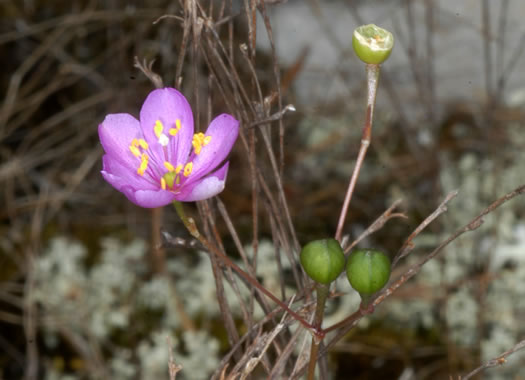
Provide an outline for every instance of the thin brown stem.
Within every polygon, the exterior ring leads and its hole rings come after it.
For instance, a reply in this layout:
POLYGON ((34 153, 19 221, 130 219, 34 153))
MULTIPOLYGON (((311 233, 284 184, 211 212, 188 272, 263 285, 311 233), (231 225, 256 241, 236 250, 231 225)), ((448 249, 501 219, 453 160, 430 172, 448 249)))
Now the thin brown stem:
POLYGON ((344 247, 344 254, 348 255, 351 250, 361 241, 368 236, 382 228, 386 223, 388 221, 393 218, 407 218, 406 214, 400 213, 393 213, 393 211, 401 202, 401 200, 397 200, 370 225, 360 236, 347 246, 344 247))
POLYGON ((380 71, 380 66, 375 64, 366 64, 367 82, 367 104, 365 120, 360 148, 357 160, 349 184, 345 197, 335 235, 335 239, 341 242, 342 240, 342 233, 349 206, 360 171, 368 148, 371 142, 371 134, 373 119, 373 115, 380 71))
POLYGON ((458 189, 450 192, 436 210, 425 219, 410 235, 403 244, 394 258, 392 262, 392 267, 395 267, 398 261, 402 258, 406 256, 411 252, 414 247, 413 239, 421 233, 429 224, 443 213, 447 211, 447 204, 458 195, 458 189))
POLYGON ((306 328, 310 330, 314 330, 314 327, 298 314, 292 310, 283 302, 269 291, 256 280, 236 264, 219 249, 208 241, 199 231, 193 219, 186 216, 182 204, 179 202, 175 201, 174 204, 176 210, 183 223, 188 231, 192 236, 200 241, 202 245, 219 258, 222 262, 233 270, 248 283, 265 295, 277 304, 284 310, 290 314, 293 318, 299 322, 306 328))
POLYGON ((494 367, 503 365, 507 362, 506 358, 516 352, 525 348, 525 340, 522 340, 514 346, 497 357, 490 360, 480 366, 464 376, 460 377, 459 376, 459 380, 466 380, 471 378, 477 374, 485 370, 486 369, 494 367))
MULTIPOLYGON (((323 319, 326 302, 329 292, 329 285, 321 284, 317 284, 316 288, 317 292, 316 308, 314 318, 313 325, 316 331, 320 331, 323 319)), ((315 333, 312 337, 311 349, 310 354, 308 370, 308 380, 314 380, 315 374, 315 369, 318 357, 319 346, 324 338, 324 334, 319 334, 315 333)))

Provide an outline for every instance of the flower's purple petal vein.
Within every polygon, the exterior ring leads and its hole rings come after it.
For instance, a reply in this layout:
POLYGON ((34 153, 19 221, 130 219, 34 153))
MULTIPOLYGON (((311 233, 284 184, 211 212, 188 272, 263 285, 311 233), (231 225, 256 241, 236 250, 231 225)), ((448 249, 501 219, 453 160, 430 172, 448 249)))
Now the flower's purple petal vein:
POLYGON ((210 198, 220 193, 224 189, 229 163, 227 161, 221 168, 214 172, 187 186, 187 187, 183 193, 177 195, 176 199, 180 201, 190 202, 191 201, 197 201, 210 198))
POLYGON ((120 191, 124 187, 130 187, 136 190, 140 189, 155 190, 159 188, 155 183, 148 181, 146 177, 140 176, 137 173, 135 168, 130 169, 126 166, 123 165, 112 156, 107 154, 102 157, 103 163, 103 168, 102 173, 108 182, 115 188, 120 191), (111 178, 106 178, 105 173, 111 175, 111 178))
POLYGON ((234 144, 239 132, 239 121, 227 114, 220 115, 213 120, 205 133, 194 134, 192 111, 187 101, 181 93, 171 87, 152 91, 145 100, 140 113, 140 122, 128 114, 109 114, 99 126, 99 136, 104 150, 102 175, 113 187, 124 194, 130 201, 139 206, 149 208, 164 206, 175 200, 184 201, 195 201, 209 198, 219 193, 224 189, 229 163, 225 163, 221 168, 210 174, 215 169, 224 161, 234 144))
POLYGON ((148 208, 152 208, 164 206, 175 200, 175 194, 168 191, 157 189, 147 189, 147 186, 142 187, 142 189, 135 187, 132 182, 126 181, 126 179, 130 179, 132 176, 125 177, 120 177, 108 171, 104 170, 101 173, 106 181, 111 184, 114 188, 121 192, 133 203, 141 207, 148 208))
POLYGON ((128 114, 111 114, 106 116, 103 122, 99 125, 98 130, 100 140, 106 154, 127 167, 135 170, 137 160, 129 151, 130 142, 135 138, 142 138, 142 133, 139 122, 132 116, 128 114))
POLYGON ((168 138, 169 142, 167 146, 167 158, 174 166, 185 163, 191 149, 191 143, 194 131, 193 116, 190 106, 185 97, 178 91, 172 88, 164 88, 152 91, 145 100, 140 113, 140 123, 146 140, 150 145, 154 153, 159 159, 163 159, 164 155, 162 146, 159 142, 159 137, 155 134, 154 127, 159 120, 164 128, 162 132, 168 138), (180 125, 180 129, 176 133, 170 134, 170 130, 177 129, 177 125, 180 125))
POLYGON ((211 139, 207 145, 203 146, 199 154, 192 153, 189 161, 193 161, 193 169, 192 174, 187 183, 193 183, 197 180, 217 167, 224 160, 231 150, 238 136, 239 128, 239 122, 234 118, 227 114, 222 114, 213 119, 205 133, 205 137, 210 135, 211 139))
POLYGON ((107 155, 103 156, 103 171, 101 172, 105 180, 109 183, 116 189, 121 192, 133 203, 139 206, 147 208, 151 208, 163 206, 172 202, 175 198, 175 194, 168 191, 162 190, 134 172, 128 169, 107 155))

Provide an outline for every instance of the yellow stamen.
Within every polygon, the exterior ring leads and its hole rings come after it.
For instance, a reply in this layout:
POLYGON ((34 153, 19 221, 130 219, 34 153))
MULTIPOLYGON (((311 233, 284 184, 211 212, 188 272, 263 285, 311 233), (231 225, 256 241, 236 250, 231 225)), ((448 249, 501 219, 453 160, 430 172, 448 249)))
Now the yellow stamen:
POLYGON ((201 151, 202 147, 203 146, 198 143, 193 142, 195 143, 193 143, 194 149, 195 154, 199 155, 201 151))
POLYGON ((131 152, 134 156, 138 157, 140 156, 140 152, 138 148, 136 146, 130 145, 129 148, 131 152))
POLYGON ((185 165, 183 174, 186 178, 187 177, 191 174, 193 166, 193 163, 191 162, 189 162, 185 165))
POLYGON ((149 146, 148 146, 147 142, 143 139, 139 139, 135 138, 131 141, 131 146, 130 144, 129 148, 131 152, 134 156, 139 157, 141 153, 139 147, 143 149, 143 150, 147 150, 149 146))
POLYGON ((160 180, 162 190, 166 190, 166 180, 162 177, 160 180))
POLYGON ((195 154, 200 154, 203 144, 204 139, 205 141, 204 134, 202 133, 195 133, 193 137, 192 144, 194 148, 195 154))
POLYGON ((141 159, 141 163, 138 169, 137 168, 137 173, 142 176, 143 176, 148 166, 149 158, 147 154, 143 153, 141 159))
POLYGON ((143 139, 139 139, 138 142, 138 146, 139 144, 141 148, 145 150, 148 150, 149 146, 147 142, 143 139))
POLYGON ((161 138, 160 137, 163 131, 164 127, 161 121, 160 120, 156 120, 154 127, 154 132, 157 138, 161 138))
POLYGON ((203 145, 205 146, 210 143, 210 142, 212 138, 212 136, 206 136, 203 141, 203 145))
POLYGON ((169 130, 169 134, 172 136, 176 136, 179 131, 180 131, 181 127, 181 123, 180 119, 176 119, 175 126, 175 128, 170 128, 169 130))
POLYGON ((164 163, 165 168, 170 172, 174 172, 175 170, 175 169, 171 163, 166 161, 164 163))
POLYGON ((183 167, 182 164, 179 164, 175 169, 175 173, 178 174, 180 173, 183 167))

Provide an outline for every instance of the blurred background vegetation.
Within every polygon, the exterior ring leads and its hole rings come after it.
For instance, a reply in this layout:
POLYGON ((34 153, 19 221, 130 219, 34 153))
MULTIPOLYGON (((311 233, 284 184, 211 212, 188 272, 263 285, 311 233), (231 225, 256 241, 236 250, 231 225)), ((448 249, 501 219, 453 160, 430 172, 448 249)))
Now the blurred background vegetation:
MULTIPOLYGON (((238 116, 246 134, 233 151, 227 188, 220 196, 239 235, 234 234, 218 216, 216 227, 226 251, 241 262, 238 244, 248 251, 258 246, 257 277, 276 294, 293 294, 292 274, 296 261, 276 263, 274 252, 284 247, 276 242, 275 216, 264 216, 272 204, 262 185, 258 185, 259 203, 253 204, 251 156, 263 181, 268 178, 270 194, 280 189, 266 155, 260 120, 280 111, 284 104, 293 104, 298 111, 271 123, 269 136, 282 173, 282 185, 299 243, 332 235, 359 145, 365 93, 364 68, 351 51, 351 32, 357 25, 373 22, 392 31, 397 39, 393 55, 383 66, 372 143, 351 206, 346 229, 352 241, 398 198, 407 220, 396 219, 361 243, 395 253, 410 232, 454 189, 461 191, 446 213, 419 236, 413 253, 394 273, 399 274, 498 197, 525 183, 525 56, 524 4, 517 0, 456 2, 452 0, 341 1, 87 1, 0 0, 0 92, 0 379, 137 379, 168 379, 168 348, 173 346, 175 362, 184 366, 177 378, 203 379, 219 375, 231 346, 216 300, 215 283, 209 258, 187 234, 171 209, 160 212, 137 208, 102 180, 97 127, 107 113, 126 112, 137 116, 144 98, 154 87, 147 75, 149 62, 166 85, 179 87, 193 106, 197 128, 204 130, 210 117, 225 111, 238 116), (241 82, 246 84, 246 100, 238 89, 241 82), (279 131, 284 132, 284 143, 280 146, 279 131), (261 215, 255 224, 254 209, 261 215)), ((482 228, 456 242, 334 348, 329 359, 331 379, 363 378, 436 379, 465 373, 524 339, 525 203, 519 198, 488 217, 482 228)), ((355 310, 359 298, 342 282, 338 288, 344 296, 335 299, 327 317, 334 323, 355 310)), ((487 371, 482 378, 525 379, 524 356, 513 355, 505 367, 487 371)), ((243 304, 235 296, 250 297, 249 289, 225 289, 239 333, 243 336, 243 304)), ((206 215, 201 205, 190 210, 209 229, 221 206, 211 201, 206 215)), ((266 378, 269 368, 257 368, 252 378, 266 378)), ((255 310, 255 321, 262 319, 265 313, 255 310)), ((230 369, 241 358, 234 355, 230 369)))

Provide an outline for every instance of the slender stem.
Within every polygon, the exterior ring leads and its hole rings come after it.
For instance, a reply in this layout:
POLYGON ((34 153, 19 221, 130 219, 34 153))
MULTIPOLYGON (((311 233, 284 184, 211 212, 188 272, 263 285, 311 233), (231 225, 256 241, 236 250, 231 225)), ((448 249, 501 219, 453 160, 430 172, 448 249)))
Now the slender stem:
POLYGON ((329 291, 329 285, 321 284, 318 283, 316 287, 317 293, 316 308, 314 317, 313 326, 316 332, 312 337, 311 349, 308 370, 308 380, 313 380, 314 378, 319 348, 319 346, 325 334, 321 333, 321 327, 323 319, 326 301, 328 297, 329 291))
POLYGON ((192 236, 199 240, 203 246, 207 248, 212 253, 219 257, 224 264, 232 269, 247 282, 272 300, 299 322, 306 328, 316 333, 314 326, 309 323, 297 313, 292 310, 283 302, 269 291, 256 280, 236 264, 219 249, 209 242, 199 231, 192 217, 187 217, 184 211, 183 204, 180 202, 174 201, 173 203, 178 214, 186 228, 192 236))
POLYGON ((316 308, 314 318, 313 325, 316 330, 320 329, 323 319, 325 309, 325 305, 329 294, 329 285, 321 284, 317 284, 316 289, 317 293, 316 308))
POLYGON ((326 335, 327 333, 338 329, 345 326, 352 325, 358 322, 363 316, 371 314, 374 312, 376 304, 375 303, 375 299, 369 298, 362 301, 359 309, 349 316, 343 320, 323 330, 326 335))
POLYGON ((307 380, 314 380, 315 376, 315 371, 317 360, 319 349, 319 344, 321 343, 316 341, 315 336, 312 336, 312 341, 311 345, 310 358, 308 366, 308 376, 307 380))
POLYGON ((340 215, 335 236, 335 239, 341 242, 342 238, 342 232, 350 203, 360 170, 362 166, 366 153, 371 141, 371 134, 374 108, 375 104, 378 84, 380 71, 380 65, 374 64, 366 64, 367 84, 367 103, 365 120, 359 153, 349 184, 340 215))

